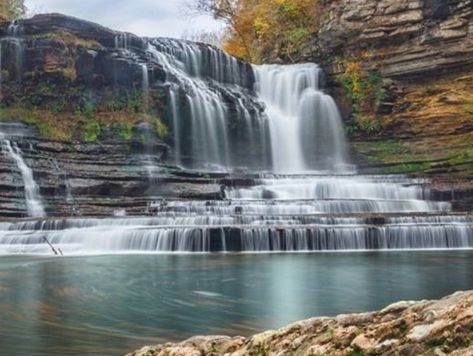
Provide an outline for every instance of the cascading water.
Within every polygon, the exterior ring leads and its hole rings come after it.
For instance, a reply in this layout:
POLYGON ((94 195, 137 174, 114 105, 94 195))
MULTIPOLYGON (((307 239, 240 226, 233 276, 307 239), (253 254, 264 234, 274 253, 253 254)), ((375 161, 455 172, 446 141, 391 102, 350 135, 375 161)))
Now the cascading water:
POLYGON ((0 134, 1 145, 2 151, 12 159, 16 164, 21 173, 23 181, 25 194, 25 199, 28 215, 31 217, 42 217, 46 215, 41 201, 41 197, 39 192, 39 188, 34 179, 32 170, 28 167, 23 158, 20 148, 13 142, 4 138, 2 134, 0 134))
POLYGON ((148 68, 146 64, 142 64, 141 66, 142 70, 142 78, 143 106, 145 111, 147 111, 149 107, 150 93, 149 75, 148 68))
POLYGON ((287 173, 298 173, 310 171, 342 171, 346 169, 346 146, 340 116, 332 98, 321 90, 319 85, 321 70, 314 64, 308 64, 288 66, 268 65, 244 68, 236 59, 210 46, 169 39, 158 39, 148 44, 148 52, 155 62, 164 69, 169 87, 169 103, 174 139, 176 163, 193 168, 227 171, 237 167, 248 167, 253 170, 287 173), (248 87, 248 77, 255 77, 257 98, 264 108, 263 112, 252 103, 248 101, 248 97, 255 94, 248 87), (184 147, 181 142, 191 143, 184 147))
POLYGON ((271 65, 255 66, 256 80, 256 85, 260 98, 265 102, 270 130, 271 145, 273 164, 273 170, 278 173, 300 173, 308 170, 339 169, 344 167, 346 159, 346 145, 343 133, 341 119, 333 99, 319 89, 320 68, 314 64, 303 64, 287 66, 271 65))
POLYGON ((124 33, 119 33, 121 34, 116 35, 114 39, 116 49, 121 49, 128 50, 130 46, 130 40, 128 34, 124 33))
POLYGON ((15 68, 15 77, 17 82, 21 84, 23 73, 23 65, 24 49, 23 40, 20 38, 22 30, 21 24, 16 21, 10 23, 7 29, 7 37, 2 39, 2 41, 5 41, 11 49, 13 53, 15 68))
POLYGON ((172 117, 169 121, 173 129, 175 153, 175 162, 183 167, 215 171, 228 171, 235 167, 243 166, 255 168, 265 168, 266 157, 264 143, 266 139, 265 121, 259 114, 259 109, 250 86, 252 74, 250 66, 245 66, 234 58, 217 49, 207 45, 169 39, 157 39, 148 44, 148 52, 155 63, 164 69, 169 90, 169 113, 172 117))
MULTIPOLYGON (((178 84, 186 89, 185 97, 187 108, 187 114, 190 118, 190 146, 194 162, 193 167, 203 166, 224 168, 229 166, 229 156, 227 126, 226 120, 227 108, 218 92, 211 89, 207 83, 200 77, 203 70, 203 60, 201 52, 197 45, 188 43, 169 40, 163 40, 149 44, 148 51, 157 62, 163 66, 168 76, 167 80, 171 83, 178 84)), ((174 126, 174 141, 179 147, 176 153, 176 161, 181 162, 181 131, 182 124, 179 119, 184 116, 180 113, 181 108, 177 103, 181 93, 171 85, 170 91, 171 103, 174 126)), ((211 63, 215 66, 219 63, 211 63)), ((233 78, 227 77, 228 81, 233 78)))

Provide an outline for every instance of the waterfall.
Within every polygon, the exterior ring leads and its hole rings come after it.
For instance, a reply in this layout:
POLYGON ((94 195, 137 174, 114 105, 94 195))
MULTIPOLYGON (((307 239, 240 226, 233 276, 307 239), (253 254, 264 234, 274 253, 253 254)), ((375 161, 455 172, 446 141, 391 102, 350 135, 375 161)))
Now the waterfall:
POLYGON ((320 68, 314 64, 302 64, 298 65, 266 65, 254 67, 257 81, 256 86, 260 97, 266 106, 266 113, 269 118, 273 171, 280 173, 298 173, 310 170, 336 170, 344 166, 346 159, 346 147, 341 120, 337 107, 332 98, 321 91, 319 87, 320 68))
POLYGON ((11 22, 7 28, 7 35, 11 37, 19 37, 19 36, 21 33, 21 25, 17 22, 19 21, 15 20, 11 22))
POLYGON ((120 34, 115 35, 114 40, 114 44, 116 49, 121 49, 128 50, 129 48, 129 42, 130 42, 128 34, 124 33, 120 33, 120 34))
POLYGON ((180 126, 181 122, 179 105, 178 100, 178 93, 174 89, 170 89, 170 101, 173 120, 174 143, 175 155, 175 162, 176 166, 182 166, 181 136, 181 131, 180 126))
POLYGON ((142 97, 143 103, 144 111, 147 112, 149 107, 149 96, 150 92, 149 83, 149 77, 148 68, 146 64, 142 64, 141 66, 142 70, 142 93, 143 99, 142 97))
POLYGON ((24 49, 23 40, 20 38, 22 30, 22 26, 15 20, 8 25, 7 32, 7 38, 3 39, 10 45, 13 47, 14 56, 15 60, 15 69, 16 79, 18 83, 21 83, 23 74, 23 67, 24 49))
POLYGON ((32 217, 41 217, 46 215, 41 201, 41 197, 39 192, 39 188, 34 179, 32 170, 28 167, 23 158, 21 150, 15 143, 1 137, 0 135, 2 149, 16 164, 22 175, 25 193, 26 207, 27 207, 28 215, 32 217))
MULTIPOLYGON (((185 98, 187 103, 188 114, 190 118, 190 128, 189 141, 192 155, 194 159, 192 167, 196 168, 200 167, 215 168, 219 170, 224 169, 230 166, 230 155, 228 143, 227 121, 228 109, 220 93, 212 89, 209 85, 201 76, 204 68, 203 57, 198 45, 189 43, 170 40, 162 40, 149 44, 148 51, 153 58, 164 68, 168 76, 167 81, 184 87, 186 92, 185 98)), ((180 127, 179 119, 183 117, 178 106, 173 106, 173 118, 175 128, 180 127)), ((174 141, 179 143, 182 139, 180 130, 174 130, 174 141)), ((171 107, 173 99, 176 104, 178 92, 171 94, 171 107)), ((177 160, 182 162, 180 149, 177 153, 177 160)), ((220 73, 228 80, 235 80, 231 76, 220 73)))

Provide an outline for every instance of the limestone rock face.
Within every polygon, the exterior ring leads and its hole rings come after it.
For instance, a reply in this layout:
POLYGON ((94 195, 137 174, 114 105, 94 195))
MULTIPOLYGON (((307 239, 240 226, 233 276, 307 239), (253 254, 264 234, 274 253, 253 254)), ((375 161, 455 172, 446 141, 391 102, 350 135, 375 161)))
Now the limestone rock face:
POLYGON ((458 173, 471 176, 473 170, 473 155, 465 148, 472 139, 473 111, 473 0, 336 0, 331 1, 320 1, 321 20, 320 29, 316 37, 317 50, 311 60, 322 63, 331 75, 332 91, 347 122, 357 119, 364 122, 368 129, 360 131, 352 137, 355 149, 360 155, 362 168, 366 161, 389 166, 381 168, 387 173, 458 173), (356 105, 352 105, 350 95, 342 89, 336 90, 337 83, 343 88, 341 77, 349 66, 358 65, 366 72, 380 77, 382 82, 382 99, 365 106, 363 112, 356 113, 356 105), (392 153, 396 150, 388 139, 395 139, 406 153, 403 157, 392 153), (373 140, 386 140, 382 146, 373 140), (379 146, 389 147, 385 153, 379 146))
POLYGON ((434 0, 383 0, 379 1, 369 0, 339 0, 327 2, 322 11, 330 15, 322 22, 319 42, 323 52, 342 53, 364 51, 370 65, 376 68, 385 76, 393 78, 403 78, 432 73, 447 70, 465 70, 473 65, 473 2, 469 0, 450 0, 446 1, 434 0))
MULTIPOLYGON (((178 169, 159 167, 169 151, 169 147, 151 133, 147 143, 142 142, 142 130, 134 129, 132 140, 120 139, 108 129, 103 133, 104 138, 97 142, 66 142, 54 141, 42 138, 38 131, 33 127, 16 123, 4 122, 0 124, 0 132, 8 133, 13 132, 18 136, 8 137, 22 152, 22 156, 27 165, 33 170, 35 180, 39 186, 43 204, 49 216, 113 216, 116 211, 124 210, 129 215, 143 215, 147 213, 149 204, 157 200, 169 198, 212 199, 220 197, 220 187, 212 176, 202 177, 198 174, 185 174, 178 169), (153 156, 147 153, 152 150, 153 156)), ((26 217, 24 183, 21 173, 14 160, 2 151, 0 155, 0 218, 11 218, 26 217)))
POLYGON ((470 345, 473 341, 473 292, 469 292, 459 292, 438 301, 429 301, 401 303, 385 308, 382 312, 331 318, 316 318, 298 322, 276 331, 270 331, 248 338, 232 338, 219 336, 211 337, 195 337, 178 344, 169 344, 147 347, 127 355, 136 356, 222 355, 234 356, 253 355, 326 355, 342 356, 354 354, 375 355, 473 355, 473 349, 470 345), (351 324, 345 324, 349 319, 351 324))

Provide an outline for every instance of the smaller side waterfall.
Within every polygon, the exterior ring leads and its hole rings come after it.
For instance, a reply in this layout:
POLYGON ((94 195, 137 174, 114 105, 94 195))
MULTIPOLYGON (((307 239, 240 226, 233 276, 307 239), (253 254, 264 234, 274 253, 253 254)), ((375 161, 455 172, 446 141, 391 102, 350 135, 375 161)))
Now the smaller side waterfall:
POLYGON ((13 21, 7 28, 7 37, 5 40, 7 41, 8 45, 12 47, 15 63, 15 69, 16 81, 21 84, 23 73, 23 69, 24 47, 23 40, 20 38, 22 30, 21 25, 17 21, 13 21))
POLYGON ((7 31, 8 36, 13 37, 17 37, 20 35, 21 31, 21 26, 16 19, 9 24, 7 31))
POLYGON ((22 156, 22 153, 19 147, 15 143, 5 139, 1 139, 1 145, 2 149, 16 164, 21 173, 23 179, 25 194, 26 205, 29 217, 44 217, 46 214, 42 204, 38 186, 34 179, 32 170, 27 165, 22 156))
POLYGON ((129 46, 129 38, 128 34, 124 33, 119 33, 121 34, 115 35, 114 42, 116 50, 117 49, 121 49, 128 50, 129 46))
POLYGON ((142 70, 142 92, 143 98, 142 96, 144 110, 147 111, 149 107, 150 94, 149 81, 149 77, 148 68, 146 64, 141 64, 142 70))

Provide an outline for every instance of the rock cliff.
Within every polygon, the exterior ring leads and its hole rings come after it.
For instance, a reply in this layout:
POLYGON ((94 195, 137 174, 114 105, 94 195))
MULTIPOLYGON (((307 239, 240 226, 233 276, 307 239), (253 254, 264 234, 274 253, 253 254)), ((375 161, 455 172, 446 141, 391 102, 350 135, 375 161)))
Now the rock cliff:
MULTIPOLYGON (((0 22, 1 74, 0 142, 2 146, 0 158, 0 215, 8 217, 21 217, 25 215, 24 182, 16 163, 7 153, 6 140, 12 141, 14 150, 19 150, 24 160, 32 170, 45 204, 48 215, 62 216, 79 215, 109 216, 125 209, 130 214, 145 214, 149 204, 159 197, 210 199, 220 196, 220 188, 216 179, 224 175, 187 173, 178 168, 166 166, 175 151, 170 103, 171 85, 166 79, 175 75, 160 61, 150 56, 147 45, 152 41, 164 51, 179 51, 171 40, 140 38, 132 34, 119 32, 82 20, 58 14, 47 14, 13 22, 0 22)), ((224 74, 216 73, 217 61, 226 58, 223 52, 204 44, 192 44, 201 54, 203 64, 199 74, 202 82, 206 81, 218 92, 231 110, 235 110, 235 105, 251 95, 254 79, 250 65, 235 60, 233 64, 242 74, 237 93, 220 85, 230 78, 224 74)), ((176 89, 184 98, 188 89, 185 82, 175 82, 176 89)), ((182 122, 183 140, 187 139, 184 131, 190 124, 190 115, 184 115, 182 122)), ((177 104, 184 110, 191 110, 183 99, 177 104)), ((191 147, 183 147, 183 160, 191 147)), ((222 72, 229 68, 222 66, 222 72)))
POLYGON ((334 1, 320 1, 321 21, 319 33, 313 43, 308 43, 297 60, 315 60, 325 65, 333 80, 341 87, 333 93, 338 97, 355 149, 365 161, 384 164, 384 172, 415 172, 448 173, 458 172, 470 176, 473 168, 473 154, 471 148, 473 117, 473 2, 469 0, 338 0, 334 1))
POLYGON ((335 356, 356 355, 447 355, 462 356, 473 355, 472 339, 473 315, 473 292, 459 292, 438 301, 400 302, 389 306, 379 312, 338 316, 334 318, 315 318, 295 323, 276 331, 269 331, 247 338, 239 337, 233 338, 221 336, 207 337, 195 337, 178 344, 168 344, 144 348, 128 355, 132 356, 169 356, 230 355, 234 356, 253 355, 331 355, 335 356))

